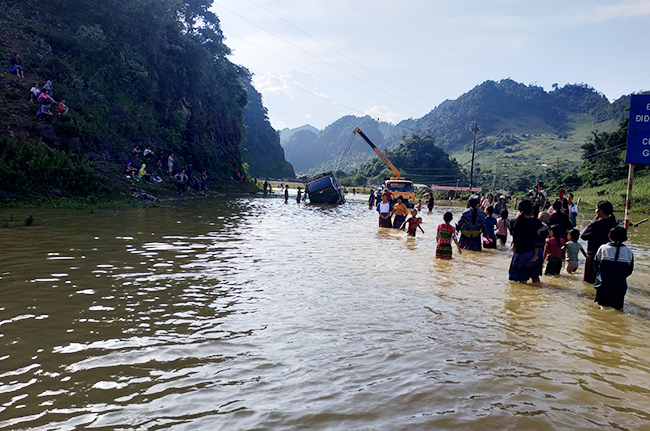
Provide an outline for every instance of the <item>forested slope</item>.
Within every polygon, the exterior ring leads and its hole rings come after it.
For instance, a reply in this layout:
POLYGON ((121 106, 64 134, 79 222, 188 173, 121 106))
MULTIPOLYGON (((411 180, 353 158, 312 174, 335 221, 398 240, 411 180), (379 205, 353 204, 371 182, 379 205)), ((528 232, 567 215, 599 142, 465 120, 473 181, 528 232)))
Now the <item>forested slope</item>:
MULTIPOLYGON (((165 158, 172 152, 177 158, 176 171, 185 163, 193 163, 195 172, 205 169, 220 188, 239 186, 233 179, 236 173, 243 174, 242 153, 247 135, 256 139, 251 148, 278 147, 271 155, 288 172, 277 141, 269 130, 259 95, 253 93, 252 102, 261 106, 249 109, 252 124, 246 134, 243 111, 249 102, 246 86, 251 82, 248 71, 228 60, 229 49, 224 42, 217 17, 208 10, 210 0, 116 0, 92 1, 86 0, 0 1, 3 12, 0 18, 0 56, 8 61, 14 52, 20 53, 25 71, 25 81, 3 72, 0 83, 4 99, 0 114, 3 148, 15 147, 15 141, 44 146, 47 155, 57 150, 65 151, 69 159, 84 164, 103 177, 97 184, 114 187, 124 186, 121 166, 132 157, 137 168, 145 160, 132 154, 135 144, 143 149, 149 146, 157 153, 162 150, 165 158), (35 116, 38 106, 27 101, 28 89, 35 83, 43 84, 47 80, 52 80, 54 100, 65 99, 70 109, 68 114, 54 117, 49 121, 37 121, 35 116)), ((28 157, 22 163, 0 169, 5 193, 10 191, 11 169, 27 169, 28 157)), ((86 193, 73 187, 62 191, 68 194, 86 193)), ((148 164, 149 169, 165 178, 162 171, 148 164)), ((107 192, 99 187, 94 192, 107 192)))

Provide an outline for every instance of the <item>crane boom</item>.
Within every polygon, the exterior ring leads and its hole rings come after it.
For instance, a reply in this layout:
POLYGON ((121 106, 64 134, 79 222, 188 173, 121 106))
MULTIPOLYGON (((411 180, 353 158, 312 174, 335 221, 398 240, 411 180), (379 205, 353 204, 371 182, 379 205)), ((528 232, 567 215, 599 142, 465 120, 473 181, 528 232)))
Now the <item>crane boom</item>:
POLYGON ((369 145, 373 150, 389 167, 394 175, 391 179, 402 179, 399 171, 391 162, 372 142, 358 127, 354 129, 353 133, 358 133, 369 145))

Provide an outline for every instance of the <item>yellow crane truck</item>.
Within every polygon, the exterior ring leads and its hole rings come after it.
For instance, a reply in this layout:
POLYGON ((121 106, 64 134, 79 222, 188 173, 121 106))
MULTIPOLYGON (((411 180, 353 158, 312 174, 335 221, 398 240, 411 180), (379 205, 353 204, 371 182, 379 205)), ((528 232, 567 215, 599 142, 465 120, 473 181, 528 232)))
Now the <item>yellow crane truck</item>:
POLYGON ((372 142, 357 126, 352 133, 359 134, 380 158, 383 161, 388 165, 394 175, 385 179, 384 186, 384 191, 389 193, 389 198, 394 204, 399 196, 403 197, 403 202, 407 207, 412 208, 415 206, 415 193, 413 183, 411 180, 401 177, 400 172, 390 161, 372 142))

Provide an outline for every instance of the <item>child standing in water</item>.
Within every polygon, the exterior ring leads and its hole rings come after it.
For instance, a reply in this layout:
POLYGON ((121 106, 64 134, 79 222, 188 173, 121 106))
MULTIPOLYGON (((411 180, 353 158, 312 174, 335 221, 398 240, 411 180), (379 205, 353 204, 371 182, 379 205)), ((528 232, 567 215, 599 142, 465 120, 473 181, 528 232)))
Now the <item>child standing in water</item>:
POLYGON ((586 259, 587 256, 581 244, 577 243, 580 235, 580 231, 574 228, 569 234, 569 240, 562 249, 566 252, 566 263, 567 261, 566 269, 569 274, 576 272, 579 267, 579 252, 581 252, 586 259))
POLYGON ((609 232, 608 238, 610 242, 600 246, 594 258, 594 266, 597 274, 594 287, 597 291, 595 301, 600 307, 609 306, 619 310, 623 310, 624 299, 627 289, 627 283, 626 278, 633 272, 634 262, 634 257, 632 251, 622 243, 627 240, 627 230, 619 226, 615 226, 609 232))
POLYGON ((498 221, 493 217, 494 211, 494 207, 490 205, 486 209, 486 214, 487 216, 485 222, 486 229, 485 229, 483 242, 484 248, 492 249, 496 249, 496 238, 495 234, 494 229, 498 221))
POLYGON ((559 275, 561 271, 563 260, 562 261, 563 252, 563 248, 566 242, 566 238, 561 238, 561 234, 563 233, 563 228, 559 225, 552 225, 550 229, 550 236, 546 239, 543 259, 547 261, 546 269, 544 275, 550 276, 559 275))
POLYGON ((497 225, 496 237, 499 241, 499 246, 505 246, 507 242, 507 237, 510 226, 509 214, 507 209, 505 209, 500 212, 500 216, 497 220, 497 225))
POLYGON ((418 226, 423 233, 424 232, 420 225, 422 219, 417 217, 417 211, 418 210, 414 209, 410 211, 411 217, 406 220, 401 224, 399 228, 402 229, 404 225, 408 224, 407 235, 411 237, 415 237, 418 226))
POLYGON ((436 259, 446 259, 444 260, 452 259, 452 252, 451 241, 454 240, 460 255, 462 252, 456 236, 455 228, 450 223, 453 218, 453 214, 450 212, 446 212, 443 216, 444 223, 440 224, 438 227, 436 238, 437 240, 436 259))

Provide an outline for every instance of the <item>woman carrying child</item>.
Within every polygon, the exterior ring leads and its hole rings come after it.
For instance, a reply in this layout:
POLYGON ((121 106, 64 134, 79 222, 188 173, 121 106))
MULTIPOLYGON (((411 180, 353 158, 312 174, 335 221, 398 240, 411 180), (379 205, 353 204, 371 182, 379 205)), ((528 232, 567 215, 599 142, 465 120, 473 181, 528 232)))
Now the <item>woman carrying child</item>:
POLYGON ((610 242, 599 247, 594 259, 594 265, 597 273, 594 286, 597 291, 595 301, 600 307, 609 306, 619 310, 623 309, 625 295, 628 287, 626 279, 633 272, 634 264, 634 257, 632 251, 622 243, 627 240, 627 230, 619 226, 615 226, 609 232, 608 238, 610 242))
POLYGON ((459 254, 463 253, 457 239, 456 233, 454 228, 450 223, 453 218, 453 214, 450 212, 446 212, 443 216, 443 223, 438 226, 436 238, 437 240, 436 255, 436 259, 446 259, 444 260, 452 259, 452 253, 451 240, 455 241, 459 254))
POLYGON ((509 280, 525 283, 530 279, 536 283, 540 281, 539 276, 538 261, 536 245, 538 234, 538 230, 543 227, 541 222, 533 216, 533 206, 531 200, 523 200, 518 204, 519 213, 512 226, 512 232, 514 247, 514 251, 509 270, 509 280))
POLYGON ((479 201, 476 197, 469 200, 469 206, 470 208, 463 213, 457 224, 456 229, 461 232, 460 239, 460 248, 478 251, 482 251, 481 240, 481 233, 486 230, 485 221, 485 213, 477 209, 479 201))

